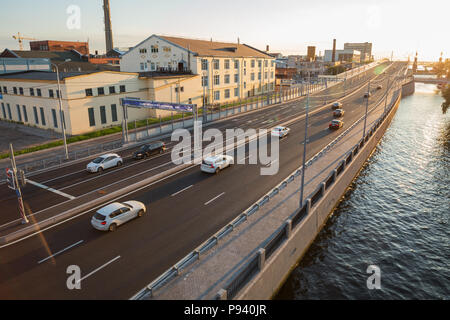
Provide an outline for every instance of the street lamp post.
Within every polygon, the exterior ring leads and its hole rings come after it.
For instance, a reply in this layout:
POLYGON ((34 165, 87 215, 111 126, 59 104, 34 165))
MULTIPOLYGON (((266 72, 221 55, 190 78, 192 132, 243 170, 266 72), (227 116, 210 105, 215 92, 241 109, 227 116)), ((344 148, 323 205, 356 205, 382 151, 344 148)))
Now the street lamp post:
POLYGON ((66 139, 65 124, 62 108, 62 97, 61 99, 62 93, 60 84, 58 64, 51 63, 56 69, 57 82, 58 90, 59 110, 60 114, 60 120, 62 129, 64 145, 65 155, 66 160, 68 160, 69 159, 67 143, 66 139))
MULTIPOLYGON (((309 101, 309 89, 307 92, 306 106, 305 125, 305 132, 303 154, 302 172, 301 189, 300 194, 299 205, 300 209, 301 209, 303 205, 304 185, 305 174, 306 152, 307 137, 308 121, 309 101)), ((310 81, 310 77, 308 72, 308 81, 310 81)))
POLYGON ((368 86, 367 96, 366 103, 366 107, 364 123, 363 134, 363 140, 365 137, 366 127, 367 117, 368 107, 370 95, 370 81, 369 79, 368 86))
POLYGON ((389 84, 390 80, 390 75, 388 78, 388 82, 386 90, 385 104, 384 108, 384 112, 386 112, 387 101, 388 95, 389 84))

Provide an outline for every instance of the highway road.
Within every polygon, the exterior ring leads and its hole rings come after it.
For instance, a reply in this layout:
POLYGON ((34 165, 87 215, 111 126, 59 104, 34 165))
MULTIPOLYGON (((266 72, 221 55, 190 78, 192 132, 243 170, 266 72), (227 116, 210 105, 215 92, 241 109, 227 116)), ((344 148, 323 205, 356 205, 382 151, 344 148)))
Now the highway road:
MULTIPOLYGON (((148 212, 144 217, 129 222, 113 233, 103 233, 95 230, 89 225, 94 209, 39 234, 9 246, 0 248, 0 299, 127 299, 216 232, 283 179, 301 164, 304 129, 304 116, 289 125, 291 134, 280 141, 279 172, 273 176, 260 176, 260 165, 235 165, 215 175, 201 173, 198 166, 187 169, 171 177, 142 188, 122 197, 117 201, 137 200, 147 204, 148 212), (67 275, 66 270, 69 265, 80 266, 82 279, 80 290, 69 290, 66 285, 67 275)), ((86 163, 47 172, 29 178, 75 197, 100 188, 136 174, 153 174, 166 170, 172 166, 169 153, 148 160, 135 162, 129 159, 132 149, 120 154, 127 160, 122 167, 95 176, 84 171, 86 163)), ((223 130, 230 127, 249 128, 267 128, 304 114, 304 99, 286 104, 216 123, 213 127, 223 130)), ((333 117, 330 108, 326 107, 310 117, 308 131, 307 160, 340 134, 341 130, 329 131, 328 124, 333 117)), ((63 196, 31 186, 26 186, 24 197, 28 204, 35 212, 67 199, 63 196)), ((362 116, 365 110, 364 87, 351 96, 338 100, 343 103, 345 128, 362 116)), ((382 90, 374 89, 370 101, 371 105, 383 97, 387 83, 387 75, 379 75, 374 83, 384 85, 382 90)), ((15 205, 16 199, 6 199, 9 189, 2 185, 0 194, 3 206, 10 212, 15 205)), ((321 98, 311 98, 312 110, 318 110, 323 103, 321 98)), ((396 63, 386 73, 391 74, 400 69, 401 64, 396 63)), ((376 77, 371 71, 361 81, 376 77)), ((165 140, 170 148, 174 145, 165 140)))

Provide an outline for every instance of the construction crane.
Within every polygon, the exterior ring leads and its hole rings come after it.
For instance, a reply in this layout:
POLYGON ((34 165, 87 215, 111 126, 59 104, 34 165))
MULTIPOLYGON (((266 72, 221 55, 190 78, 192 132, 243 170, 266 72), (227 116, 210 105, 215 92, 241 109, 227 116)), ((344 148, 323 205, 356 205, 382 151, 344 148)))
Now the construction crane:
POLYGON ((13 35, 12 37, 17 40, 18 40, 20 49, 22 52, 23 48, 23 41, 21 40, 37 40, 37 39, 26 37, 21 36, 19 31, 17 34, 18 35, 13 35))

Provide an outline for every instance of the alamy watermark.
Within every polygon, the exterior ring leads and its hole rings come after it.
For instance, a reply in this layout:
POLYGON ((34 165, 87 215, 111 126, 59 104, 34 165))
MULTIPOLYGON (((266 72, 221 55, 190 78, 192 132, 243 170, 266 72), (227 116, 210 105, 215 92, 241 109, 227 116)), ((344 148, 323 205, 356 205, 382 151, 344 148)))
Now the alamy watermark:
POLYGON ((366 273, 373 274, 368 277, 366 284, 367 284, 367 288, 371 290, 376 289, 381 289, 381 270, 378 266, 374 265, 369 265, 366 271, 366 273))
POLYGON ((67 7, 66 12, 69 15, 66 21, 66 25, 69 30, 77 30, 81 29, 81 9, 79 6, 75 5, 71 5, 67 7))

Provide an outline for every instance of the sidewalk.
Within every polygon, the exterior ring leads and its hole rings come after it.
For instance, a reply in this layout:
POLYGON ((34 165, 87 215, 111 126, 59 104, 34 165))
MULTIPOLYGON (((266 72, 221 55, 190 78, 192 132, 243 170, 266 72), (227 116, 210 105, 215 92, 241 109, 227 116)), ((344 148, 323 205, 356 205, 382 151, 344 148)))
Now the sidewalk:
MULTIPOLYGON (((236 273, 248 265, 249 261, 277 230, 284 227, 285 222, 299 207, 299 200, 301 175, 298 175, 277 194, 270 197, 270 201, 266 202, 259 210, 248 216, 246 220, 241 223, 239 217, 236 223, 228 224, 229 232, 219 231, 211 242, 215 239, 216 245, 210 249, 201 250, 206 247, 201 244, 198 248, 199 259, 188 266, 188 259, 183 259, 173 270, 172 274, 163 280, 164 274, 147 287, 154 290, 143 290, 133 298, 144 299, 168 300, 179 299, 204 299, 208 300, 216 299, 219 291, 227 286, 236 273)), ((364 121, 360 121, 352 130, 324 153, 321 157, 308 161, 305 173, 305 199, 310 198, 322 182, 326 180, 332 172, 362 138, 364 121)), ((369 113, 367 121, 366 131, 368 131, 374 123, 382 114, 384 110, 384 103, 381 103, 377 108, 369 113)))

